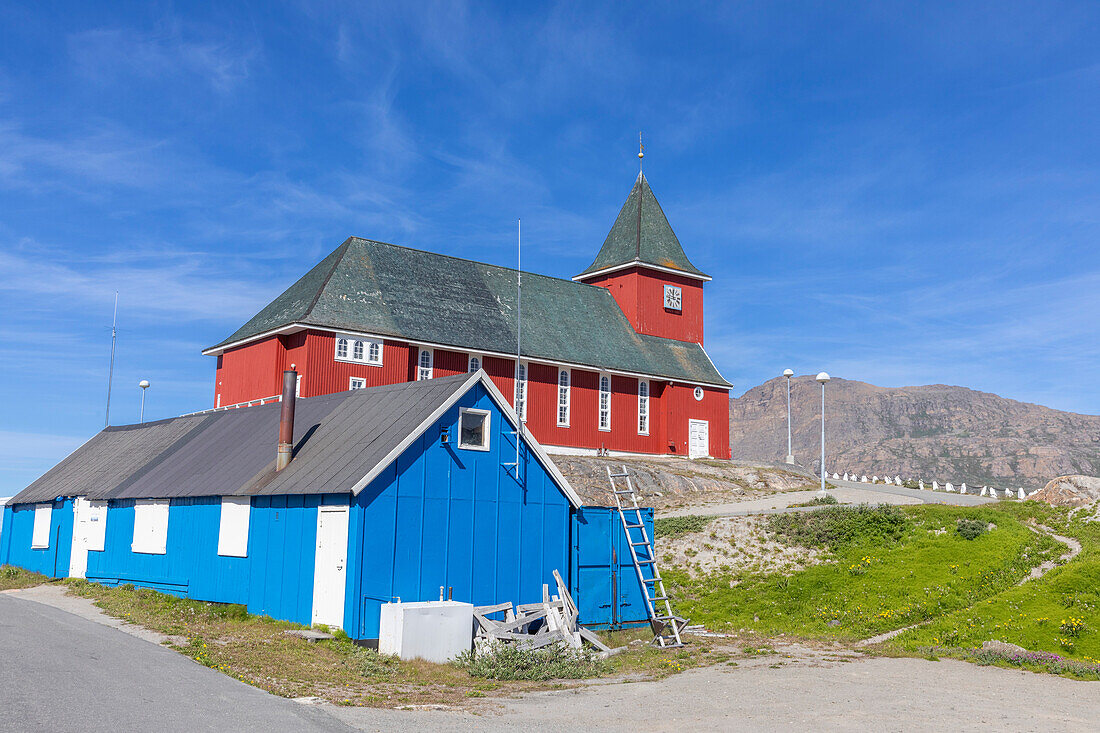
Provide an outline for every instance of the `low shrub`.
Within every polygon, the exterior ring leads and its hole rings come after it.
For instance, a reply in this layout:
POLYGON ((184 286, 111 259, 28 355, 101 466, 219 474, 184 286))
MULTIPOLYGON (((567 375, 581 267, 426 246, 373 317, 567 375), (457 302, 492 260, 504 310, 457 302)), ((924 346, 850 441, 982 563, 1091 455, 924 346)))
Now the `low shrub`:
POLYGON ((353 666, 364 677, 375 679, 389 679, 399 670, 400 662, 398 657, 383 655, 374 650, 349 643, 350 652, 347 663, 353 666))
POLYGON ((716 516, 689 515, 654 519, 654 533, 657 538, 674 539, 684 535, 703 531, 716 516))
POLYGON ((909 521, 904 513, 896 506, 888 505, 873 507, 865 504, 857 506, 835 506, 811 512, 778 514, 769 517, 766 527, 769 532, 787 543, 812 548, 827 547, 834 550, 861 542, 894 542, 906 534, 909 521))
POLYGON ((584 679, 601 676, 606 670, 606 662, 587 649, 578 650, 559 644, 537 650, 525 650, 512 645, 499 644, 479 652, 465 652, 457 658, 455 663, 473 677, 501 680, 526 680, 543 681, 553 679, 584 679))
POLYGON ((958 535, 967 540, 973 540, 987 531, 987 524, 981 520, 961 518, 957 520, 956 531, 958 535))
POLYGON ((830 494, 826 494, 825 496, 820 496, 803 503, 791 505, 795 507, 808 507, 821 506, 838 505, 839 501, 836 497, 830 494))

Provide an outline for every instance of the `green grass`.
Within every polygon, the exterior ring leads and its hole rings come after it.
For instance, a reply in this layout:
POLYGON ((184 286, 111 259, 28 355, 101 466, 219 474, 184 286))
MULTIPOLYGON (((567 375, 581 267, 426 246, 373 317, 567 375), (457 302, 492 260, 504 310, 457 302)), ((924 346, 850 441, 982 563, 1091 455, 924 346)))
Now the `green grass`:
POLYGON ((664 572, 679 613, 715 629, 744 629, 764 634, 785 634, 846 639, 864 638, 940 616, 981 603, 1012 587, 1043 559, 1061 554, 1060 544, 1032 532, 1016 517, 993 506, 967 507, 924 505, 876 512, 865 509, 828 508, 815 512, 789 515, 772 526, 783 537, 798 538, 814 546, 829 546, 829 562, 791 574, 718 573, 693 578, 681 569, 669 568, 664 572), (996 523, 997 527, 972 540, 965 540, 954 531, 960 517, 996 523), (852 526, 862 527, 864 538, 852 526))
POLYGON ((51 581, 47 576, 36 573, 11 565, 0 566, 0 591, 26 588, 35 586, 51 581))
POLYGON ((684 535, 703 531, 710 522, 714 520, 715 516, 689 515, 654 519, 654 537, 665 539, 675 539, 684 535))
MULTIPOLYGON (((1021 518, 1034 517, 1064 536, 1073 537, 1082 543, 1082 552, 1067 565, 1054 569, 1042 578, 1008 590, 984 600, 971 609, 947 614, 923 627, 904 632, 892 644, 901 651, 914 652, 926 647, 974 648, 989 640, 1001 640, 1035 651, 1054 653, 1066 658, 1096 663, 1100 661, 1100 526, 1097 522, 1069 521, 1065 510, 1043 509, 1034 502, 997 507, 999 512, 1021 518), (1084 627, 1074 635, 1072 629, 1072 619, 1079 620, 1084 627)), ((984 535, 973 542, 981 543, 984 535)))

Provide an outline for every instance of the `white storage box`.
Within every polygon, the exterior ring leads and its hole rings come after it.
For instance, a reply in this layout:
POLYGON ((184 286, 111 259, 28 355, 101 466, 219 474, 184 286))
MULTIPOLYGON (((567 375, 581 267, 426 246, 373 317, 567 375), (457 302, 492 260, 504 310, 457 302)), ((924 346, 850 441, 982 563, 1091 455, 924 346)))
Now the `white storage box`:
POLYGON ((432 602, 407 602, 382 604, 381 610, 378 653, 389 655, 396 655, 402 660, 421 659, 438 663, 450 661, 463 652, 472 649, 474 630, 473 604, 451 601, 436 601, 432 602))

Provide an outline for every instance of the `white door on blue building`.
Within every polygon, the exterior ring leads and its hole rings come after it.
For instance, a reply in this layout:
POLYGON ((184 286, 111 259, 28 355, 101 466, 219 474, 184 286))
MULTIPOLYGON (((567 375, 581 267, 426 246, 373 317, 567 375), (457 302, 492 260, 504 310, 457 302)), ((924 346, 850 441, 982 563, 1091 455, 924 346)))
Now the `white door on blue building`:
POLYGON ((69 577, 78 578, 84 578, 86 574, 89 543, 91 535, 91 521, 90 502, 83 497, 74 499, 73 506, 74 517, 70 557, 69 577))
POLYGON ((349 519, 349 506, 321 506, 318 511, 317 536, 313 598, 312 623, 343 628, 349 519))

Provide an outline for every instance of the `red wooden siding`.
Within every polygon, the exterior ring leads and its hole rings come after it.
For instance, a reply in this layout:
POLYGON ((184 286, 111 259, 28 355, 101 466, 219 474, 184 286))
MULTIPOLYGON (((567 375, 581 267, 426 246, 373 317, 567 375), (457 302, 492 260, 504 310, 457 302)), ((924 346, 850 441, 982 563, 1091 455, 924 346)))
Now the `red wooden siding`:
POLYGON ((633 267, 593 278, 584 282, 607 288, 611 293, 637 332, 667 338, 703 344, 703 282, 695 279, 644 268, 633 267), (682 292, 682 308, 679 312, 664 308, 664 284, 680 287, 682 292))
POLYGON ((247 345, 226 351, 220 358, 215 381, 215 405, 230 405, 249 400, 272 396, 280 393, 279 373, 282 362, 282 347, 277 337, 270 337, 247 345))
MULTIPOLYGON (((541 443, 551 446, 656 454, 688 455, 688 423, 692 418, 709 421, 710 456, 729 459, 728 392, 718 388, 704 388, 704 400, 696 401, 693 396, 694 386, 651 378, 649 435, 638 434, 638 379, 612 374, 611 431, 599 431, 599 372, 577 368, 571 368, 569 427, 557 426, 558 366, 528 362, 528 392, 527 427, 541 443)), ((278 394, 281 371, 294 365, 302 376, 302 394, 307 397, 348 390, 350 377, 364 378, 368 387, 415 380, 419 347, 384 339, 382 366, 335 361, 335 333, 311 330, 286 336, 273 337, 228 351, 220 357, 216 379, 223 406, 278 394)), ((510 404, 514 403, 514 359, 482 355, 482 367, 510 404)), ((467 372, 467 352, 437 348, 433 350, 433 376, 439 377, 467 372)))

